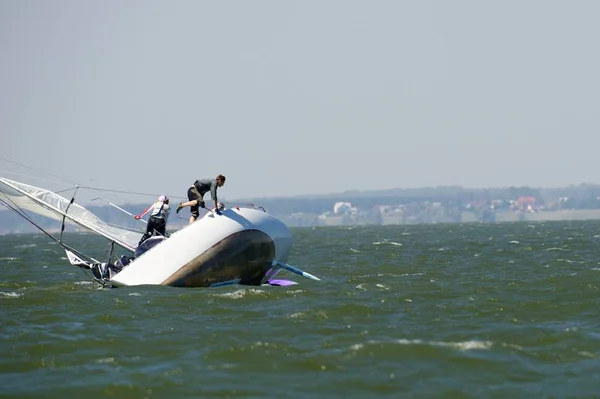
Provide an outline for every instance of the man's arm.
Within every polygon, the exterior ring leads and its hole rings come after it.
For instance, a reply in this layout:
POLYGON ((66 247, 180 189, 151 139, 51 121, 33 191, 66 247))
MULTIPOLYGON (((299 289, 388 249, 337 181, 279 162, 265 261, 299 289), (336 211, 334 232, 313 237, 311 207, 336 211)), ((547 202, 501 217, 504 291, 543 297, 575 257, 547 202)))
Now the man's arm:
POLYGON ((218 211, 218 207, 217 190, 218 186, 217 185, 216 180, 213 179, 211 182, 210 193, 211 191, 211 197, 214 203, 215 210, 218 211))

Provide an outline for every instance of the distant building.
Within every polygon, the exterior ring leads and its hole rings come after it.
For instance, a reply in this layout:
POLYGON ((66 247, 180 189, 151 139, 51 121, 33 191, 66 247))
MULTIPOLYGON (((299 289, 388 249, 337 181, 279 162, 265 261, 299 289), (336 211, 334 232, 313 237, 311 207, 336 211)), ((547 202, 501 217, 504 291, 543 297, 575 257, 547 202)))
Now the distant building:
POLYGON ((334 214, 339 215, 347 214, 351 212, 352 212, 353 209, 350 202, 335 202, 333 210, 334 214))
POLYGON ((536 203, 535 197, 527 196, 529 197, 519 197, 517 201, 517 206, 519 210, 526 212, 534 212, 536 207, 535 206, 535 201, 536 203))

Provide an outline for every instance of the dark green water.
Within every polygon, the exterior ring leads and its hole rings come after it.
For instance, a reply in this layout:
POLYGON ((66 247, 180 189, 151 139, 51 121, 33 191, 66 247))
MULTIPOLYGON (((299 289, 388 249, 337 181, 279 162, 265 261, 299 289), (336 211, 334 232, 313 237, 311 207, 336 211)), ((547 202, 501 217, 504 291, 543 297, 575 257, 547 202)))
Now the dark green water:
MULTIPOLYGON (((44 236, 0 236, 0 397, 21 398, 398 398, 428 397, 467 398, 600 397, 600 259, 598 222, 535 223, 350 227, 343 228, 294 229, 295 247, 289 262, 323 278, 321 283, 286 274, 301 284, 290 287, 226 287, 215 289, 177 289, 165 287, 138 287, 106 290, 93 286, 82 271, 69 265, 60 249, 44 236)), ((105 244, 89 235, 74 236, 79 246, 91 248, 105 244)))

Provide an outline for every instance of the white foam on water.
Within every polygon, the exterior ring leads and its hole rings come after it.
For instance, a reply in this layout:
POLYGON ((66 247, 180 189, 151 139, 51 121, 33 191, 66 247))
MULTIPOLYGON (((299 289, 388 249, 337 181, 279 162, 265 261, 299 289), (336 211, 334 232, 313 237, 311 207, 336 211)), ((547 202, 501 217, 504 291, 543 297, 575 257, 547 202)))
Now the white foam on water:
POLYGON ((462 351, 477 349, 485 350, 486 349, 490 349, 493 345, 493 343, 489 341, 476 341, 476 340, 457 342, 431 341, 411 340, 401 339, 396 342, 402 344, 422 344, 434 346, 447 347, 453 348, 462 351))
POLYGON ((597 359, 600 358, 600 356, 597 354, 586 351, 578 351, 577 353, 582 356, 585 357, 597 359))
POLYGON ((250 289, 241 289, 233 292, 218 294, 216 296, 229 298, 234 299, 240 299, 248 295, 264 294, 265 292, 264 290, 256 289, 252 288, 250 289))
MULTIPOLYGON (((441 347, 445 347, 455 349, 460 351, 475 350, 486 350, 490 349, 494 344, 490 341, 481 341, 475 340, 455 342, 433 341, 429 341, 418 339, 398 339, 391 342, 402 345, 424 345, 441 347)), ((389 343, 389 342, 379 341, 368 341, 368 344, 376 344, 389 343)))
MULTIPOLYGON (((250 349, 254 349, 254 347, 269 347, 269 342, 266 342, 258 341, 253 344, 250 345, 250 349)), ((274 347, 273 345, 270 346, 274 347)))
POLYGON ((575 263, 576 263, 578 262, 566 259, 557 259, 557 262, 575 263))
POLYGON ((401 246, 404 244, 390 241, 379 241, 372 244, 377 245, 383 245, 385 244, 397 246, 401 246))
POLYGON ((18 298, 22 296, 24 295, 22 293, 12 292, 1 292, 0 290, 0 296, 6 298, 18 298))
POLYGON ((99 364, 108 363, 115 363, 115 359, 111 357, 109 358, 103 358, 96 360, 96 363, 101 363, 99 364))
POLYGON ((236 364, 232 363, 224 363, 217 366, 211 366, 208 368, 213 369, 226 369, 224 370, 234 369, 240 367, 236 364))
POLYGON ((378 276, 376 277, 399 277, 416 276, 420 276, 424 274, 422 273, 406 273, 400 274, 384 273, 380 273, 376 275, 378 276))
POLYGON ((513 344, 503 343, 502 346, 508 348, 519 350, 523 350, 523 347, 519 345, 515 344, 513 344))
POLYGON ((284 292, 287 294, 297 294, 305 292, 305 290, 298 289, 296 290, 288 290, 284 292))

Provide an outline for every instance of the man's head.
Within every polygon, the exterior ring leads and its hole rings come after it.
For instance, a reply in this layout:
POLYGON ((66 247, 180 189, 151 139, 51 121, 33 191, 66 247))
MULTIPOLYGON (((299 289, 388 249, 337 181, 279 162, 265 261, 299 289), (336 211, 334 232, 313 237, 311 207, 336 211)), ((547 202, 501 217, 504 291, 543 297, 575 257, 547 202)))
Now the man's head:
POLYGON ((218 187, 222 187, 225 183, 226 178, 225 177, 224 175, 220 174, 216 177, 216 180, 218 187))

